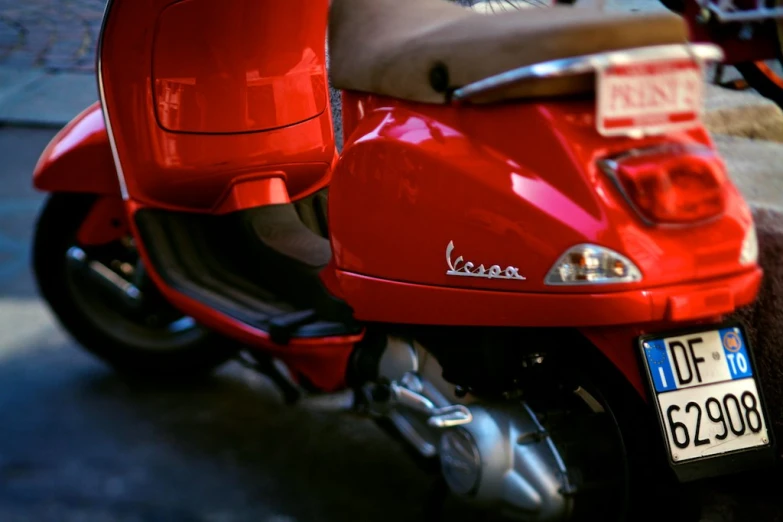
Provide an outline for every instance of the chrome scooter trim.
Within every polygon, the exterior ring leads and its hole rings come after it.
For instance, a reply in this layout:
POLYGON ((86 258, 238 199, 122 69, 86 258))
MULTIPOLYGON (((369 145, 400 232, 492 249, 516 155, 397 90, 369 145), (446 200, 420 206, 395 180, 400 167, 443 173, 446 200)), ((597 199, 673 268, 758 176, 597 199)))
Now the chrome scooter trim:
POLYGON ((115 142, 112 125, 106 109, 106 98, 105 98, 101 56, 102 56, 103 37, 111 9, 115 0, 108 0, 105 8, 96 48, 96 73, 101 109, 116 170, 120 187, 122 198, 127 201, 129 198, 124 173, 115 142))
POLYGON ((671 45, 650 46, 625 50, 585 55, 543 62, 510 70, 464 86, 453 91, 452 99, 456 101, 465 101, 472 97, 528 80, 555 78, 590 73, 610 66, 631 64, 641 62, 691 58, 701 62, 720 61, 725 57, 723 51, 719 46, 712 44, 673 44, 671 45))

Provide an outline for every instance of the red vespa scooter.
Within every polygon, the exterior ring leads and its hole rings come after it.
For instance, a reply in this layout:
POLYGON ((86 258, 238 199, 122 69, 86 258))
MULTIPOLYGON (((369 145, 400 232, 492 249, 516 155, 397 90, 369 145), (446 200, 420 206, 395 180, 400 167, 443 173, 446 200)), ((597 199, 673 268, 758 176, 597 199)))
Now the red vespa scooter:
POLYGON ((699 121, 703 63, 722 58, 715 45, 688 45, 685 24, 673 14, 622 15, 569 6, 488 16, 438 0, 354 0, 269 2, 253 0, 110 0, 97 56, 101 99, 62 130, 45 151, 34 173, 35 187, 53 193, 39 219, 33 261, 40 291, 66 329, 86 348, 125 374, 166 377, 204 374, 237 354, 277 381, 292 401, 302 394, 355 389, 355 407, 392 427, 421 458, 437 463, 452 497, 526 520, 640 520, 649 516, 678 517, 680 508, 649 495, 666 485, 753 468, 770 462, 776 451, 753 358, 743 327, 721 318, 755 299, 762 276, 751 215, 699 121), (335 151, 325 66, 327 11, 331 80, 343 93, 344 150, 335 151))

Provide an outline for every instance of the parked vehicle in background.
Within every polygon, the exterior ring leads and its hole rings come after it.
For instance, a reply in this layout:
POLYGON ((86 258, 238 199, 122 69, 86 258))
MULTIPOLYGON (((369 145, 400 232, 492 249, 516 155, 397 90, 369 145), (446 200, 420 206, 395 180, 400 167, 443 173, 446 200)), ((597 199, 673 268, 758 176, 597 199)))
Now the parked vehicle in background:
MULTIPOLYGON (((781 63, 783 56, 783 5, 780 0, 660 0, 664 5, 686 19, 694 42, 710 42, 719 45, 723 50, 725 55, 724 64, 736 67, 748 84, 764 96, 783 106, 783 67, 781 63)), ((715 83, 723 83, 722 70, 719 66, 715 83)))

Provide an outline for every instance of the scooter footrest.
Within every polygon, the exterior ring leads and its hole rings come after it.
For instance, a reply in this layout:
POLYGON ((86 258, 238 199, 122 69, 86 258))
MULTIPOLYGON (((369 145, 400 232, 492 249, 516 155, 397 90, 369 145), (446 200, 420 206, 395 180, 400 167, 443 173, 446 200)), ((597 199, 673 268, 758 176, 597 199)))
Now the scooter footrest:
POLYGON ((314 310, 301 310, 276 316, 267 321, 267 325, 270 337, 276 344, 287 344, 293 336, 296 331, 303 326, 317 321, 318 317, 314 310))
POLYGON ((338 312, 343 308, 325 306, 316 313, 313 306, 299 306, 282 298, 253 278, 253 274, 268 268, 256 258, 248 257, 245 249, 246 237, 238 232, 238 228, 222 217, 196 215, 158 210, 140 210, 135 217, 141 236, 149 254, 152 267, 174 290, 244 324, 267 333, 275 343, 285 344, 296 338, 314 338, 355 335, 362 331, 361 327, 338 312))

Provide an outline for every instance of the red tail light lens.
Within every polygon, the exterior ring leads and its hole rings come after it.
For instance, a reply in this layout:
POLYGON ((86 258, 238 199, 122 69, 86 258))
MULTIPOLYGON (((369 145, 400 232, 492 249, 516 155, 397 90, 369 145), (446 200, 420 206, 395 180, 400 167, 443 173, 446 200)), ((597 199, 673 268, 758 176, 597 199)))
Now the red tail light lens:
POLYGON ((660 224, 689 224, 715 218, 725 211, 726 173, 722 160, 710 149, 704 148, 694 149, 675 147, 626 156, 610 162, 612 174, 629 201, 643 217, 650 222, 660 224))

